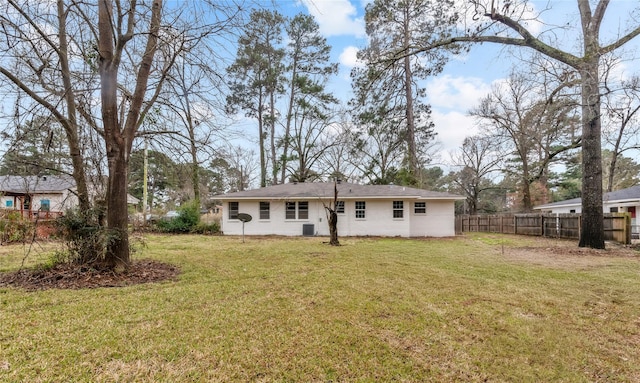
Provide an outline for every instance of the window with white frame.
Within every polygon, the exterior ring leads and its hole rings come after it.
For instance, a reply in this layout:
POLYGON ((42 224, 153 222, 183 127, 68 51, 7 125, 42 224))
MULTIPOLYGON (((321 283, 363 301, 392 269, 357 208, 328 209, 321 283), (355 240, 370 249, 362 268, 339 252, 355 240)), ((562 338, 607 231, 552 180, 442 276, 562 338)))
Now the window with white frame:
POLYGON ((239 202, 229 202, 228 205, 228 217, 230 220, 234 220, 238 219, 239 209, 239 202))
POLYGON ((309 213, 309 205, 308 201, 290 202, 285 202, 285 219, 289 220, 302 219, 308 219, 309 213))
POLYGON ((259 205, 259 215, 261 220, 269 220, 270 218, 270 202, 260 202, 259 205))
POLYGON ((309 206, 308 201, 301 201, 299 202, 298 203, 298 219, 308 219, 309 213, 309 206))
POLYGON ((336 213, 340 214, 344 214, 345 212, 345 201, 337 201, 336 204, 336 213))
POLYGON ((355 218, 358 219, 365 219, 366 217, 366 202, 364 201, 355 201, 355 218))
POLYGON ((426 202, 414 202, 414 214, 420 215, 421 214, 426 214, 426 202))
POLYGON ((290 220, 296 219, 296 203, 294 202, 286 202, 285 207, 285 218, 288 219, 292 219, 290 220))
POLYGON ((394 219, 398 219, 403 218, 404 208, 403 201, 394 201, 392 202, 393 212, 393 217, 394 219))

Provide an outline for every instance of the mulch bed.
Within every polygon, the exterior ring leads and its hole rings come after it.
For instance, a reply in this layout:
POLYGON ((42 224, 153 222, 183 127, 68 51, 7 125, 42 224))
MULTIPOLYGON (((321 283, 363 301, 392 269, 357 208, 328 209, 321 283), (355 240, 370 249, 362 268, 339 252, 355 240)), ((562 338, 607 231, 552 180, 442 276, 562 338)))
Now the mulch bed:
POLYGON ((173 265, 151 260, 138 260, 132 262, 128 270, 121 273, 117 273, 109 269, 99 269, 92 267, 67 264, 59 264, 54 267, 46 269, 40 268, 19 270, 14 272, 0 273, 0 287, 13 287, 31 291, 53 289, 87 289, 105 287, 118 287, 171 280, 176 280, 180 272, 179 268, 173 265))

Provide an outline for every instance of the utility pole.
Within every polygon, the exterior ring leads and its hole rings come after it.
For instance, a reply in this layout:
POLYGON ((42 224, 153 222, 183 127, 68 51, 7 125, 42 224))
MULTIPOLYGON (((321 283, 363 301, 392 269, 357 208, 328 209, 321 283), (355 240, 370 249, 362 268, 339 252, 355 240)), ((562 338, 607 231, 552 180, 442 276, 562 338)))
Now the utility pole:
POLYGON ((147 221, 147 212, 148 190, 148 141, 149 140, 145 139, 145 144, 143 158, 143 216, 143 224, 146 225, 147 221))

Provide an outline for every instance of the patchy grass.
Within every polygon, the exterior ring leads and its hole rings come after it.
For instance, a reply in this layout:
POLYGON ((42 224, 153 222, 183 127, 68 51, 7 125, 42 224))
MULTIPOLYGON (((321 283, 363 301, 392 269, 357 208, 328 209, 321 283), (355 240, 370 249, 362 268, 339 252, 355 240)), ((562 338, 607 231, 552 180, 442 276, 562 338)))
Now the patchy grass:
MULTIPOLYGON (((640 259, 634 251, 577 251, 574 244, 558 241, 546 242, 524 237, 474 234, 459 238, 426 240, 342 238, 340 248, 322 244, 323 238, 254 238, 195 236, 148 236, 147 247, 134 256, 177 264, 182 272, 178 280, 118 288, 29 292, 6 288, 0 289, 0 381, 95 381, 104 382, 137 381, 338 381, 591 382, 597 381, 640 382, 640 259)), ((0 247, 0 271, 17 270, 24 256, 22 247, 0 247)), ((28 263, 46 260, 48 248, 28 256, 28 263)))

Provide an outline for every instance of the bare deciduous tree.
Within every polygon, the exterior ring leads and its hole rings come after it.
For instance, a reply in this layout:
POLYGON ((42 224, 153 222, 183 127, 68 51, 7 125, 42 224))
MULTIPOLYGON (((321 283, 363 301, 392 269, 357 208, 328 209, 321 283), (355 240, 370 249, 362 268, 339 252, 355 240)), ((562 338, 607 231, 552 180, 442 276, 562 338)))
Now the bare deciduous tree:
POLYGON ((530 188, 534 182, 540 183, 546 190, 550 165, 559 161, 562 154, 578 147, 580 143, 576 113, 577 104, 571 91, 572 83, 570 79, 559 80, 546 78, 546 76, 534 76, 529 70, 521 73, 513 72, 505 83, 494 86, 492 92, 482 100, 480 105, 470 113, 479 119, 481 123, 485 123, 486 134, 494 137, 495 141, 505 143, 512 155, 512 162, 505 169, 519 179, 519 193, 522 199, 522 208, 527 212, 534 206, 530 188))
POLYGON ((490 136, 482 136, 478 135, 465 138, 460 151, 453 158, 454 164, 461 168, 457 173, 453 175, 453 181, 464 194, 467 198, 468 213, 473 215, 477 213, 480 198, 482 193, 487 190, 494 188, 493 183, 489 182, 490 174, 501 170, 501 165, 504 160, 504 154, 500 145, 496 144, 495 138, 490 136))
MULTIPOLYGON (((24 96, 44 108, 63 127, 68 143, 69 154, 73 165, 73 176, 76 184, 80 208, 86 211, 90 208, 90 204, 84 158, 81 145, 82 129, 81 116, 90 115, 85 108, 84 99, 84 92, 90 91, 94 76, 86 67, 90 58, 85 46, 80 44, 89 44, 93 31, 83 23, 85 18, 90 16, 83 12, 72 12, 73 5, 68 5, 62 0, 57 0, 55 8, 50 8, 48 4, 23 0, 8 0, 0 8, 0 21, 2 25, 1 51, 0 72, 13 86, 10 90, 18 99, 24 96), (76 25, 71 42, 67 30, 69 24, 76 25), (87 60, 73 60, 83 53, 87 60)), ((85 122, 91 124, 94 119, 90 118, 85 122)))
POLYGON ((544 36, 530 30, 523 16, 527 1, 509 1, 509 6, 500 6, 501 0, 470 0, 474 19, 487 21, 471 27, 462 28, 452 25, 450 29, 450 35, 436 41, 428 41, 397 52, 392 59, 398 60, 409 54, 416 54, 459 43, 475 43, 482 42, 531 48, 576 70, 581 80, 582 110, 582 149, 583 169, 582 196, 582 228, 579 247, 604 248, 603 203, 601 145, 601 124, 600 61, 603 56, 619 49, 640 34, 640 23, 636 20, 631 20, 626 29, 615 36, 613 40, 606 42, 601 41, 600 36, 601 27, 611 0, 576 0, 579 23, 578 38, 582 43, 578 50, 574 52, 562 48, 560 41, 556 46, 544 36))
POLYGON ((621 82, 619 90, 605 95, 604 102, 605 115, 606 121, 603 128, 603 136, 606 143, 610 147, 609 158, 605 158, 605 162, 608 166, 605 172, 607 177, 606 182, 606 191, 610 192, 614 190, 614 178, 617 172, 618 161, 627 151, 640 149, 640 80, 637 76, 621 82))

